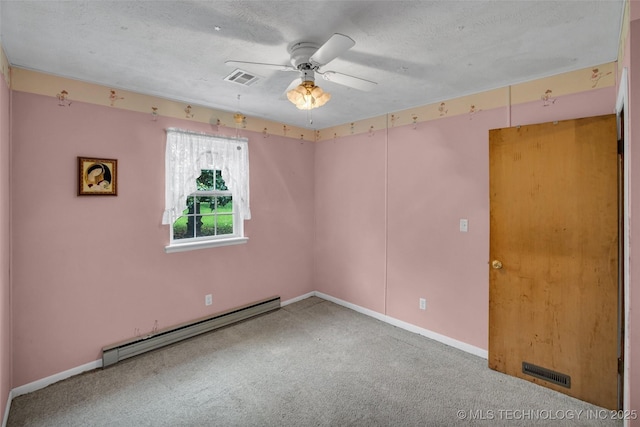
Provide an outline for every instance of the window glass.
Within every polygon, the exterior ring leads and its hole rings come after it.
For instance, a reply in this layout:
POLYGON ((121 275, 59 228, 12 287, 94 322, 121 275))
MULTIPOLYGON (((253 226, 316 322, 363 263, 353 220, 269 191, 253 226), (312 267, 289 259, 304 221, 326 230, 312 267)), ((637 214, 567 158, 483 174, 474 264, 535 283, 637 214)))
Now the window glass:
POLYGON ((213 236, 233 235, 235 215, 233 197, 226 185, 219 170, 202 170, 201 174, 197 179, 197 191, 192 195, 188 197, 186 203, 187 207, 173 225, 173 240, 179 240, 213 236))

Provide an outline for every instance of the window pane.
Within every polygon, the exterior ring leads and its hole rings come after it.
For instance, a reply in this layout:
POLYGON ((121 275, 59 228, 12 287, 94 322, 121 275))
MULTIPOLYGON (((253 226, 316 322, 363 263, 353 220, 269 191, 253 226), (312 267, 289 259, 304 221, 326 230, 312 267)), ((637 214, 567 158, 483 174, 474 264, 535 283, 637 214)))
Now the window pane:
POLYGON ((198 207, 195 213, 204 215, 213 213, 215 209, 215 197, 207 196, 199 196, 195 199, 197 199, 198 207))
POLYGON ((231 213, 233 209, 232 196, 216 196, 215 198, 217 202, 217 207, 218 213, 231 213))
POLYGON ((201 170, 201 175, 197 179, 197 189, 201 191, 207 191, 215 189, 215 185, 214 170, 201 170))
POLYGON ((216 234, 219 235, 233 234, 233 205, 231 196, 216 196, 216 234))
POLYGON ((184 211, 182 216, 173 224, 173 236, 174 240, 186 239, 191 238, 233 234, 234 230, 233 223, 233 204, 231 196, 190 196, 187 200, 187 207, 184 211))
POLYGON ((194 236, 189 236, 187 233, 187 216, 182 216, 176 220, 173 224, 173 240, 187 239, 194 236))
POLYGON ((196 216, 196 237, 211 236, 216 235, 215 224, 215 215, 208 215, 196 216))
POLYGON ((225 182, 223 178, 220 170, 216 170, 215 173, 215 189, 224 191, 228 190, 228 189, 225 182))
POLYGON ((233 234, 233 214, 221 214, 217 216, 217 235, 233 234))
POLYGON ((197 189, 200 191, 209 191, 214 190, 227 191, 228 189, 225 182, 223 178, 220 170, 201 170, 201 175, 197 179, 197 189))
POLYGON ((182 213, 185 216, 193 212, 194 197, 192 196, 188 196, 187 199, 186 203, 187 207, 182 213))
POLYGON ((179 217, 172 225, 173 229, 173 236, 174 240, 176 240, 194 237, 194 229, 192 225, 193 217, 188 215, 193 214, 194 208, 194 198, 191 196, 187 198, 187 208, 183 212, 183 216, 179 217))

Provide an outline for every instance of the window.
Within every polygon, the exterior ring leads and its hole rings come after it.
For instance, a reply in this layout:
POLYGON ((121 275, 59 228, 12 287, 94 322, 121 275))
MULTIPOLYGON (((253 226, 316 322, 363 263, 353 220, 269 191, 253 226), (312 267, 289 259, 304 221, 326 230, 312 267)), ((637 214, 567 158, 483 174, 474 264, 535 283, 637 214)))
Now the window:
POLYGON ((183 213, 172 225, 172 241, 180 240, 184 242, 202 237, 237 235, 234 226, 238 225, 238 221, 234 221, 235 213, 233 206, 233 198, 224 181, 219 170, 202 170, 200 175, 197 179, 197 191, 187 197, 186 208, 183 213))
POLYGON ((248 158, 248 144, 246 139, 234 139, 208 135, 174 129, 167 129, 165 200, 163 223, 170 225, 170 244, 164 248, 166 252, 172 252, 243 243, 248 240, 244 235, 244 220, 250 219, 249 201, 248 158))

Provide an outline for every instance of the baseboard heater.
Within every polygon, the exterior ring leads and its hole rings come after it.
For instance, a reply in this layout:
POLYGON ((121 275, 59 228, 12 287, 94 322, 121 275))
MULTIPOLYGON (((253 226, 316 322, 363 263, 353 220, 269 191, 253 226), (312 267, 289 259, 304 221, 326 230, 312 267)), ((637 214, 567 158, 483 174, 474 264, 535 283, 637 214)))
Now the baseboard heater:
POLYGON ((122 360, 163 347, 200 334, 278 309, 282 306, 279 296, 256 302, 208 317, 203 318, 163 330, 158 331, 151 335, 145 337, 132 339, 108 346, 103 348, 102 359, 103 368, 114 364, 122 360))

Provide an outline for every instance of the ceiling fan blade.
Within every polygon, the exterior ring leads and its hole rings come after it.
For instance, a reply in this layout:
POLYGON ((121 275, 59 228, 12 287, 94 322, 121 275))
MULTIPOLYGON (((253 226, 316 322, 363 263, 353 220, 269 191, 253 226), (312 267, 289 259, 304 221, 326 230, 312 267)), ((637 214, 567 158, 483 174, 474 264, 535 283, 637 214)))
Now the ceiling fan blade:
POLYGON ((355 41, 349 37, 338 33, 336 33, 326 42, 310 57, 309 61, 313 64, 319 66, 325 65, 351 48, 355 45, 355 41))
POLYGON ((341 73, 336 72, 332 71, 327 71, 322 73, 317 73, 322 76, 324 80, 330 81, 336 83, 356 89, 363 91, 370 91, 374 89, 378 84, 375 82, 341 73))
POLYGON ((298 71, 290 65, 271 64, 267 63, 262 63, 243 61, 227 60, 229 61, 225 61, 225 64, 235 66, 258 66, 263 68, 281 71, 298 71))
POLYGON ((280 99, 288 100, 287 94, 290 90, 294 89, 294 88, 302 83, 302 78, 295 78, 290 84, 282 94, 280 97, 280 99))

